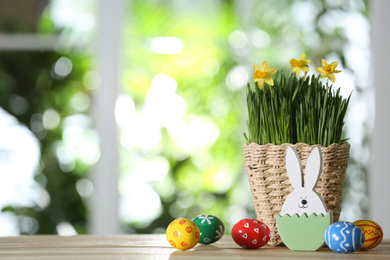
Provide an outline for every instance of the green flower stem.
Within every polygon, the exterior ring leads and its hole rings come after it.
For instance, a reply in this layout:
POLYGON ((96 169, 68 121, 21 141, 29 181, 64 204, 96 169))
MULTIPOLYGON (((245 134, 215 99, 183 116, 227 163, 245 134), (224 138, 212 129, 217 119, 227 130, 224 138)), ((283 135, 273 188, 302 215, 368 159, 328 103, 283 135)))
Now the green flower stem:
POLYGON ((304 73, 303 82, 306 78, 308 73, 307 71, 304 73))

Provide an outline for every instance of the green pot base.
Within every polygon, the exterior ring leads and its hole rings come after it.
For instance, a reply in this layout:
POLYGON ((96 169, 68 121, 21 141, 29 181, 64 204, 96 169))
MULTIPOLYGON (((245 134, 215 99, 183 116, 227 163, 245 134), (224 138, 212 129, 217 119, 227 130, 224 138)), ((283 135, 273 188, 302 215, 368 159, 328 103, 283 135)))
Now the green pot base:
POLYGON ((317 215, 313 213, 309 217, 305 214, 299 217, 297 214, 290 216, 287 214, 283 216, 277 215, 276 220, 278 231, 283 242, 289 249, 297 251, 315 251, 322 247, 325 242, 324 234, 326 230, 332 223, 333 219, 333 215, 331 211, 324 215, 321 214, 317 215))

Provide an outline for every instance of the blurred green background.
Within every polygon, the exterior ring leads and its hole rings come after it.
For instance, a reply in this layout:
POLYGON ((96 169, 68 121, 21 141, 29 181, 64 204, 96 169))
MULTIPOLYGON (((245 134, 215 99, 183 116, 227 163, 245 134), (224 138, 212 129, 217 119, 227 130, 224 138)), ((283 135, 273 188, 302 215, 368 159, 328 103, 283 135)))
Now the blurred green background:
MULTIPOLYGON (((343 73, 338 75, 335 87, 341 87, 344 97, 353 91, 345 133, 352 145, 350 162, 345 183, 342 219, 353 220, 365 216, 367 209, 367 165, 369 157, 369 123, 364 96, 369 90, 367 82, 369 67, 369 26, 367 1, 284 0, 272 1, 185 1, 127 0, 123 26, 123 45, 120 68, 122 88, 116 104, 116 119, 120 134, 119 218, 127 233, 163 233, 169 222, 178 217, 192 218, 199 214, 213 214, 223 219, 228 233, 232 225, 242 218, 255 217, 244 165, 242 150, 247 117, 245 85, 252 80, 253 64, 259 65, 266 59, 272 68, 289 69, 289 59, 298 57, 304 52, 312 61, 311 74, 324 58, 330 62, 339 61, 343 73)), ((0 147, 0 181, 13 190, 0 201, 0 226, 8 227, 0 231, 0 235, 57 233, 62 234, 87 233, 90 217, 89 202, 94 189, 91 179, 93 167, 99 158, 99 137, 94 127, 93 108, 93 93, 98 90, 99 75, 96 71, 96 50, 93 45, 98 33, 96 29, 98 2, 92 0, 74 1, 29 1, 14 14, 19 1, 6 1, 0 2, 0 108, 14 119, 12 127, 20 127, 33 143, 30 147, 18 141, 12 149, 8 146, 0 147), (50 48, 13 48, 2 43, 7 35, 40 35, 56 41, 50 48), (31 167, 13 167, 23 163, 16 154, 29 147, 39 153, 31 167), (24 171, 29 181, 20 182, 19 171, 24 171)), ((6 131, 10 125, 1 124, 0 131, 6 140, 14 131, 6 131)))

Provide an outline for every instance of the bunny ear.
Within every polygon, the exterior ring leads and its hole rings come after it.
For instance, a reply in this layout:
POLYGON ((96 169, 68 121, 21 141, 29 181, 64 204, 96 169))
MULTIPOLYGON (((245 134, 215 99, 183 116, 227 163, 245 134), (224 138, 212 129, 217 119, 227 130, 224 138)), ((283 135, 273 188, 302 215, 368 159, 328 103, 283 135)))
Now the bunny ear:
POLYGON ((288 176, 292 185, 294 189, 298 189, 303 187, 303 182, 302 173, 303 175, 301 161, 298 154, 294 148, 293 147, 289 147, 287 148, 286 157, 286 167, 288 176))
POLYGON ((315 147, 310 154, 306 164, 305 171, 305 181, 304 185, 306 189, 307 188, 314 189, 319 179, 320 174, 322 169, 322 155, 321 151, 319 147, 315 147))

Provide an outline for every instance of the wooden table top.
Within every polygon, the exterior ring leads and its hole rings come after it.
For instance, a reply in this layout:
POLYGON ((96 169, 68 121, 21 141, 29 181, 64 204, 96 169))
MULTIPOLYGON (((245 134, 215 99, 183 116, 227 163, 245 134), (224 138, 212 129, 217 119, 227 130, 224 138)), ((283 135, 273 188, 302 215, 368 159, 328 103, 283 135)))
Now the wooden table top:
POLYGON ((287 259, 291 260, 298 259, 390 259, 390 241, 384 241, 375 249, 347 254, 342 254, 336 253, 325 247, 315 252, 292 251, 283 246, 272 247, 268 246, 258 249, 245 249, 241 248, 235 244, 230 235, 226 235, 219 241, 211 245, 202 245, 198 244, 195 248, 187 251, 180 251, 170 246, 164 235, 121 235, 105 236, 83 235, 64 237, 52 235, 40 235, 36 236, 0 237, 0 259, 28 259, 38 259, 42 260, 47 259, 119 259, 135 259, 139 260, 146 259, 178 259, 182 260, 191 259, 199 259, 203 260, 210 259, 216 260, 223 259, 257 259, 261 258, 272 259, 287 259))

